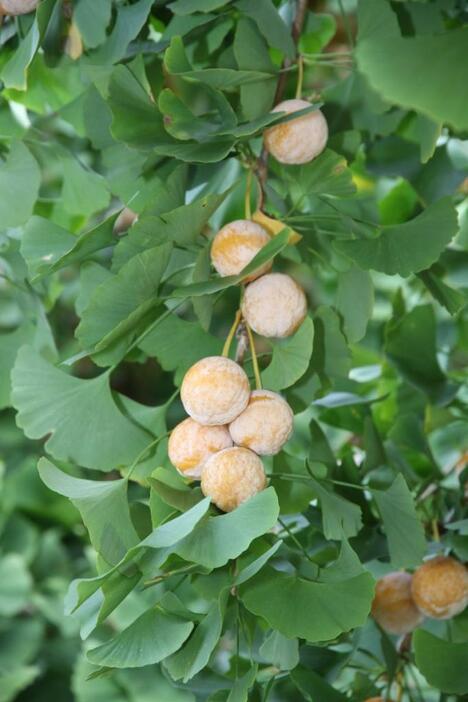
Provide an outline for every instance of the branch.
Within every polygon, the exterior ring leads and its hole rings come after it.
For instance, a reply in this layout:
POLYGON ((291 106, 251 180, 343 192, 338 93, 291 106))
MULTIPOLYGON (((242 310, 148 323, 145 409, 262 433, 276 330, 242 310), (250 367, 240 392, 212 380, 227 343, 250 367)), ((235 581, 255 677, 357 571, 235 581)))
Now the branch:
MULTIPOLYGON (((259 192, 258 209, 262 210, 265 200, 265 186, 268 174, 268 152, 264 147, 261 154, 257 162, 256 172, 260 193, 259 192)), ((296 14, 293 22, 291 35, 296 48, 301 35, 307 12, 308 6, 308 0, 297 0, 296 14)), ((287 57, 283 60, 281 73, 278 81, 274 99, 274 105, 278 104, 282 99, 286 86, 288 77, 288 73, 287 69, 298 59, 296 54, 296 59, 292 60, 287 57)))

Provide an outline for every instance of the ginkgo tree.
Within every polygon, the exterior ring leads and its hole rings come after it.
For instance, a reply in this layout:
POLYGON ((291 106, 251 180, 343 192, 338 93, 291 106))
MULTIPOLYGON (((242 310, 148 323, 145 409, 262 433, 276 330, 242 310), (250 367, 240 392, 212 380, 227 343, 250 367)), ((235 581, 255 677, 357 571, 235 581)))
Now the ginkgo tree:
MULTIPOLYGON (((78 702, 97 699, 143 702, 148 696, 166 702, 277 700, 339 701, 381 699, 409 702, 461 699, 468 694, 468 574, 468 521, 465 496, 468 427, 466 290, 468 286, 468 28, 466 11, 457 0, 324 0, 44 0, 22 3, 1 1, 0 106, 0 404, 30 442, 41 482, 81 515, 83 548, 92 547, 92 560, 69 584, 64 613, 81 628, 82 649, 73 673, 73 692, 78 702)), ((1 580, 9 581, 9 567, 0 560, 1 580)), ((26 674, 8 697, 31 683, 26 674)))

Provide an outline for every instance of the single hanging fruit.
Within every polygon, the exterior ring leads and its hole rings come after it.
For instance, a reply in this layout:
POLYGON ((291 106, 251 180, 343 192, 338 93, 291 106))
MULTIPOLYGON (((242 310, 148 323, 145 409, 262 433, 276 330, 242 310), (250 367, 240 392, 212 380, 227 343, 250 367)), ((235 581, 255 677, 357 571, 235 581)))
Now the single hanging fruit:
POLYGON ((4 14, 13 15, 19 15, 26 14, 33 11, 39 5, 39 0, 0 0, 0 12, 4 14))
POLYGON ((263 276, 247 286, 242 303, 242 314, 249 325, 254 331, 263 336, 280 338, 292 335, 304 320, 307 313, 307 299, 302 289, 290 276, 279 273, 271 273, 263 276))
POLYGON ((210 458, 206 463, 202 471, 201 488, 204 495, 209 497, 220 509, 226 512, 232 511, 245 501, 265 488, 266 484, 266 478, 262 462, 255 453, 247 449, 239 447, 232 447, 219 452, 210 458))
MULTIPOLYGON (((328 128, 326 120, 321 111, 317 109, 295 119, 275 125, 266 130, 264 134, 264 143, 266 148, 279 162, 291 165, 309 163, 325 149, 328 137, 328 128)), ((301 99, 291 99, 282 102, 275 106, 272 112, 283 112, 292 113, 310 107, 310 103, 301 99)))
POLYGON ((171 433, 168 444, 168 455, 171 462, 182 475, 196 479, 200 479, 203 466, 210 457, 221 450, 230 447, 233 443, 227 426, 204 426, 189 417, 177 425, 171 433))
POLYGON ((437 556, 425 562, 415 571, 412 581, 412 596, 417 607, 424 615, 436 619, 449 619, 462 612, 468 603, 468 572, 464 565, 453 558, 445 556, 437 556))
POLYGON ((406 634, 416 628, 423 621, 423 616, 417 608, 412 598, 411 591, 412 576, 408 573, 397 571, 386 575, 377 581, 374 600, 372 604, 372 616, 386 632, 398 635, 406 634))
MULTIPOLYGON (((250 220, 236 220, 227 224, 219 230, 214 238, 211 249, 211 260, 214 267, 221 276, 237 275, 271 239, 268 233, 258 224, 250 220)), ((258 269, 255 273, 248 277, 245 281, 251 281, 263 274, 271 268, 271 261, 258 269)))
POLYGON ((250 449, 260 455, 273 455, 278 453, 291 435, 293 427, 293 413, 287 402, 277 393, 267 390, 260 389, 252 392, 247 407, 229 426, 230 435, 236 444, 250 449))
POLYGON ((181 385, 181 399, 187 414, 200 424, 209 426, 229 424, 244 410, 248 402, 250 394, 250 387, 248 378, 241 366, 228 358, 221 356, 214 356, 201 359, 188 370, 181 385))

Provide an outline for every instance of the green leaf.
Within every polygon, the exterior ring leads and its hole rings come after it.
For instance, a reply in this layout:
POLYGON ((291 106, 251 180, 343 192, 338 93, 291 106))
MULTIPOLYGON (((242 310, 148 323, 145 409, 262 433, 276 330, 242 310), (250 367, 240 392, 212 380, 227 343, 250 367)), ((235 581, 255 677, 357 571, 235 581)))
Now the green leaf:
POLYGON ((289 29, 278 12, 271 0, 256 0, 254 4, 248 0, 239 0, 236 3, 237 8, 255 21, 259 30, 264 36, 270 46, 280 50, 291 59, 295 56, 296 49, 289 29))
POLYGON ((176 0, 169 5, 170 10, 176 14, 182 15, 195 13, 196 12, 210 12, 226 5, 232 0, 176 0))
POLYGON ((357 535, 362 526, 361 511, 359 506, 347 500, 341 496, 324 488, 317 480, 310 478, 310 483, 320 501, 322 512, 323 531, 326 539, 331 540, 341 540, 345 537, 348 538, 357 535))
POLYGON ((291 674, 291 678, 306 700, 306 695, 313 700, 320 700, 320 702, 346 702, 348 697, 331 686, 327 681, 314 671, 307 668, 297 667, 291 674))
POLYGON ((430 685, 443 692, 463 695, 468 692, 468 669, 466 665, 466 659, 468 647, 468 643, 454 643, 440 639, 429 632, 419 628, 413 635, 413 647, 417 666, 430 685))
MULTIPOLYGON (((266 42, 259 33, 257 27, 250 19, 241 17, 237 25, 233 47, 235 58, 240 69, 248 70, 257 69, 270 73, 274 71, 274 66, 271 60, 266 42)), ((241 104, 243 113, 247 119, 255 119, 263 115, 271 110, 276 88, 275 83, 270 80, 263 81, 241 86, 240 91, 241 104)))
POLYGON ((298 640, 287 638, 277 631, 271 631, 267 636, 259 649, 259 653, 265 660, 281 670, 291 670, 297 666, 299 662, 299 653, 298 640))
POLYGON ((25 38, 21 41, 17 50, 2 68, 1 73, 1 77, 6 88, 12 88, 18 90, 26 90, 27 86, 27 70, 35 56, 39 46, 40 36, 37 19, 35 18, 25 38))
POLYGON ((25 223, 31 215, 38 195, 41 178, 41 174, 37 163, 26 146, 22 142, 12 141, 9 151, 4 159, 0 158, 0 191, 2 195, 0 201, 0 229, 3 230, 9 227, 15 227, 25 223))
POLYGON ((206 666, 221 636, 225 608, 227 597, 227 593, 213 603, 204 617, 197 627, 187 643, 176 653, 165 661, 165 666, 174 680, 181 680, 186 683, 206 666))
POLYGON ((432 296, 452 315, 456 315, 460 310, 464 308, 467 302, 466 298, 462 291, 455 289, 444 283, 440 277, 436 273, 431 270, 426 270, 419 273, 418 276, 432 296))
POLYGON ((176 371, 174 379, 176 384, 180 384, 187 369, 203 357, 221 354, 223 344, 222 340, 215 337, 202 329, 198 323, 186 321, 172 314, 159 324, 144 339, 139 345, 142 350, 150 356, 156 358, 165 371, 176 371))
POLYGON ((106 42, 100 46, 100 48, 92 54, 92 63, 96 65, 110 63, 116 63, 125 57, 128 45, 138 34, 142 28, 145 22, 153 4, 153 0, 140 0, 128 6, 119 6, 115 23, 111 33, 106 42))
POLYGON ((423 526, 417 516, 413 499, 403 476, 399 474, 389 488, 385 491, 373 489, 372 494, 376 502, 383 521, 388 543, 392 565, 396 568, 406 568, 415 567, 420 564, 426 551, 426 545, 423 526))
POLYGON ((275 391, 289 387, 301 378, 308 368, 313 349, 314 331, 314 325, 311 317, 307 317, 294 335, 283 340, 279 340, 273 343, 273 352, 272 359, 268 367, 262 373, 262 381, 265 387, 275 391))
POLYGON ((426 208, 422 213, 412 220, 400 225, 384 227, 378 237, 355 240, 336 240, 333 245, 341 253, 347 256, 363 269, 373 269, 391 275, 398 274, 404 277, 427 268, 437 261, 445 247, 455 235, 458 229, 457 214, 450 198, 444 198, 426 208))
POLYGON ((38 216, 33 216, 25 226, 21 243, 21 253, 27 263, 30 274, 33 278, 39 278, 52 273, 66 266, 85 260, 98 251, 111 245, 114 241, 113 227, 117 215, 113 215, 78 237, 49 220, 38 216))
POLYGON ((351 366, 351 360, 350 353, 344 336, 341 330, 339 318, 337 314, 331 307, 321 306, 317 310, 314 319, 315 328, 314 347, 312 357, 311 365, 321 377, 338 378, 347 377, 351 366))
POLYGON ((130 334, 147 313, 158 305, 158 290, 161 278, 167 266, 172 249, 172 245, 168 243, 147 250, 131 258, 116 275, 105 281, 96 288, 82 314, 81 321, 75 334, 85 349, 103 350, 110 344, 130 334))
POLYGON ((463 93, 465 82, 464 67, 468 60, 468 28, 462 27, 440 33, 401 37, 396 16, 384 0, 365 0, 359 4, 359 20, 360 28, 356 52, 356 57, 359 69, 367 78, 371 86, 389 102, 419 111, 436 122, 448 123, 456 129, 463 130, 468 129, 468 117, 459 97, 463 93), (420 80, 423 75, 431 75, 431 81, 420 80))
POLYGON ((242 677, 236 678, 227 698, 227 702, 248 702, 249 692, 255 681, 257 673, 257 665, 255 665, 246 672, 242 677))
POLYGON ((235 510, 227 514, 216 517, 208 517, 199 524, 193 532, 174 547, 174 552, 182 558, 190 562, 197 563, 208 568, 218 568, 245 551, 254 539, 262 535, 272 528, 276 522, 279 511, 278 501, 274 489, 270 487, 251 498, 242 504, 235 510))
POLYGON ((29 687, 42 672, 40 667, 36 665, 20 665, 0 672, 0 702, 9 702, 17 699, 20 692, 29 687))
POLYGON ((59 494, 69 498, 80 513, 83 521, 89 533, 90 540, 94 548, 104 559, 110 565, 114 565, 122 559, 130 548, 138 543, 139 539, 131 520, 127 495, 127 483, 125 479, 106 481, 83 480, 66 474, 45 458, 40 458, 38 465, 39 475, 48 488, 59 494))
POLYGON ((247 609, 266 620, 270 626, 289 638, 298 637, 311 642, 334 639, 342 633, 364 624, 369 613, 373 597, 374 583, 372 576, 366 572, 353 577, 336 582, 325 583, 306 580, 297 576, 279 572, 269 568, 263 570, 259 575, 241 588, 240 596, 247 609))
POLYGON ((158 606, 145 612, 123 631, 105 643, 88 651, 87 658, 92 664, 116 668, 132 668, 155 664, 161 661, 179 649, 190 634, 193 628, 193 623, 167 613, 158 606))
POLYGON ((89 48, 95 48, 104 42, 106 38, 106 29, 110 21, 112 5, 111 0, 103 0, 97 4, 94 0, 79 0, 74 10, 73 18, 83 39, 85 46, 89 48))
POLYGON ((81 215, 88 217, 95 212, 103 210, 108 206, 110 199, 110 195, 103 177, 94 171, 85 168, 78 159, 70 156, 63 159, 63 186, 62 193, 63 205, 66 211, 74 215, 81 215))
POLYGON ((288 245, 290 233, 290 229, 286 228, 277 235, 272 238, 256 255, 249 264, 245 267, 241 273, 235 276, 230 276, 213 278, 206 281, 194 283, 183 287, 177 288, 171 293, 171 297, 184 299, 188 297, 215 293, 242 282, 242 280, 273 259, 288 245))
POLYGON ((437 359, 436 336, 436 324, 434 311, 431 305, 417 306, 407 314, 396 320, 389 323, 387 330, 385 348, 388 355, 391 360, 406 379, 434 399, 440 399, 444 397, 448 390, 446 378, 441 369, 437 359))
POLYGON ((265 80, 273 80, 273 74, 252 70, 236 70, 228 68, 219 68, 193 69, 186 55, 183 43, 181 37, 174 37, 165 53, 164 60, 165 67, 168 73, 186 79, 199 81, 215 89, 224 90, 228 90, 237 86, 265 80))
POLYGON ((50 435, 45 444, 46 450, 57 460, 72 461, 81 466, 106 471, 130 464, 150 442, 151 436, 122 414, 116 405, 109 386, 109 374, 105 373, 91 380, 83 380, 67 375, 47 362, 32 347, 23 347, 19 353, 12 374, 12 403, 18 412, 16 422, 29 439, 39 439, 50 435), (90 421, 90 417, 98 417, 98 422, 90 421))
POLYGON ((9 553, 0 558, 0 616, 5 617, 11 617, 19 612, 29 604, 32 593, 33 582, 24 560, 19 554, 9 553))
POLYGON ((361 340, 365 335, 368 323, 372 315, 374 300, 374 289, 370 274, 353 265, 349 270, 339 274, 336 301, 336 308, 343 318, 343 329, 349 342, 355 343, 361 340))
POLYGON ((330 198, 346 197, 354 194, 356 190, 351 172, 344 157, 327 148, 317 157, 307 164, 287 167, 282 169, 284 176, 294 187, 293 199, 304 199, 313 196, 320 196, 330 198))

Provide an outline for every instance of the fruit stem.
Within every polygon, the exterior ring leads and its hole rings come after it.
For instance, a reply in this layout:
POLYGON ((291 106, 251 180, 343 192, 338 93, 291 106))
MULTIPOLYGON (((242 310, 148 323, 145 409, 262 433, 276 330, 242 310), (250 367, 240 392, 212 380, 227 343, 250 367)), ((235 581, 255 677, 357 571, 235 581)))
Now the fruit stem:
POLYGON ((245 219, 251 220, 252 216, 251 207, 251 199, 252 177, 252 170, 249 168, 247 172, 246 186, 245 195, 245 219))
POLYGON ((298 74, 297 78, 297 82, 295 96, 296 99, 300 99, 302 96, 303 81, 304 71, 304 65, 303 56, 299 53, 297 60, 298 74))
POLYGON ((228 357, 233 338, 235 334, 241 320, 241 311, 237 310, 234 321, 227 336, 223 347, 222 354, 223 357, 228 357))
POLYGON ((256 388, 257 390, 262 389, 262 385, 260 372, 258 362, 252 331, 248 323, 244 320, 245 325, 248 337, 251 354, 252 363, 253 367, 256 388))

